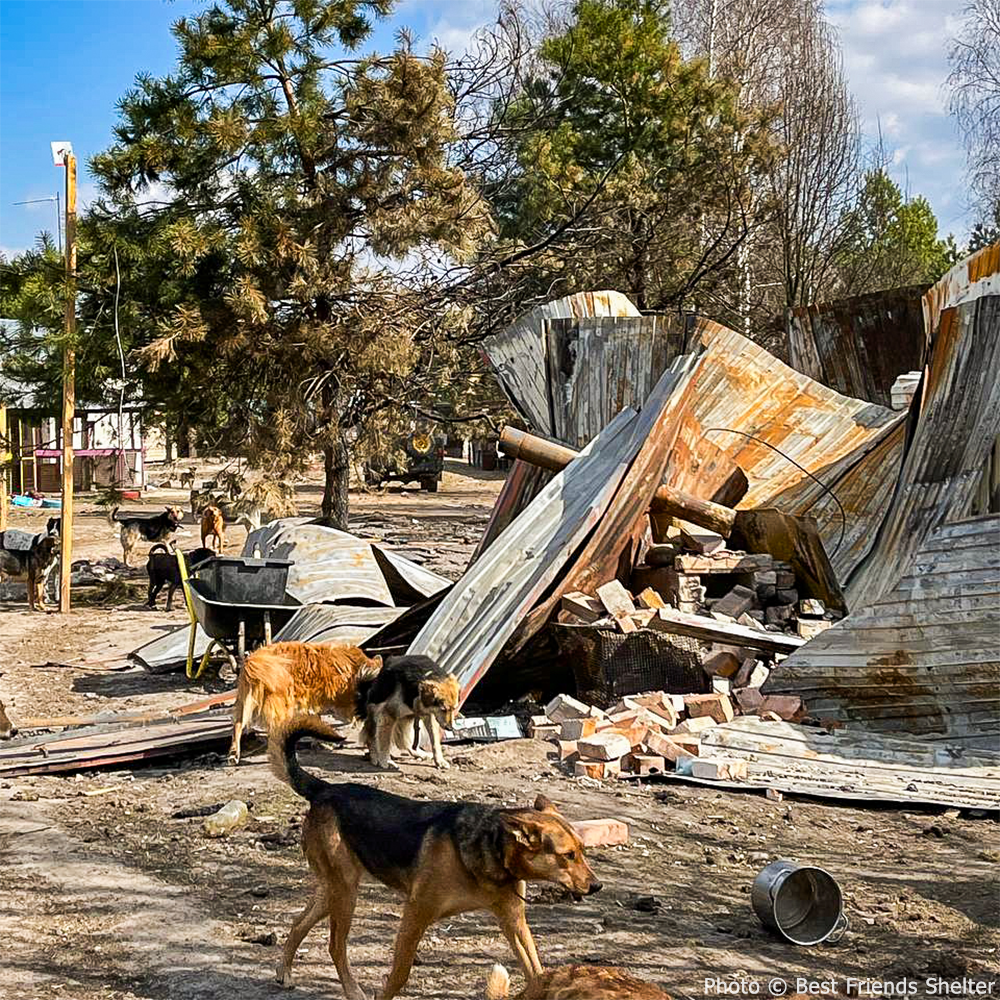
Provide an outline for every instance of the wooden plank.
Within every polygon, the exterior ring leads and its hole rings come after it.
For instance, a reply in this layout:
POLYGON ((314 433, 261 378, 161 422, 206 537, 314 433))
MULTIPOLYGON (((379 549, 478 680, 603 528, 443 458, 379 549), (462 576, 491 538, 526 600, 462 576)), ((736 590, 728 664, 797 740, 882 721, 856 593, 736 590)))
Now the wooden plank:
POLYGON ((761 631, 734 623, 723 622, 703 616, 687 614, 670 608, 659 609, 657 616, 651 620, 649 627, 664 632, 689 636, 707 641, 747 647, 772 652, 789 654, 805 644, 806 640, 796 636, 761 631))
POLYGON ((685 546, 700 554, 710 554, 726 547, 726 540, 722 535, 712 530, 681 519, 678 524, 685 546))
POLYGON ((590 624, 606 617, 605 609, 601 602, 594 598, 579 592, 573 592, 562 596, 561 603, 562 609, 568 611, 584 622, 590 624))

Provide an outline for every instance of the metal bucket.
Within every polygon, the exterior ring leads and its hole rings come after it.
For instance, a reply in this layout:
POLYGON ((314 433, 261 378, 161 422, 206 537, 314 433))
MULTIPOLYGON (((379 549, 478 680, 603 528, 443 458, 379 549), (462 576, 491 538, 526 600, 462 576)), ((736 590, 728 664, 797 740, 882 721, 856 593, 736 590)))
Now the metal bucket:
POLYGON ((833 941, 839 941, 847 929, 848 921, 843 912, 843 901, 841 891, 835 879, 825 870, 815 867, 798 865, 789 861, 779 860, 768 865, 755 878, 751 892, 752 905, 759 918, 765 926, 795 945, 814 945, 826 940, 839 931, 833 941))

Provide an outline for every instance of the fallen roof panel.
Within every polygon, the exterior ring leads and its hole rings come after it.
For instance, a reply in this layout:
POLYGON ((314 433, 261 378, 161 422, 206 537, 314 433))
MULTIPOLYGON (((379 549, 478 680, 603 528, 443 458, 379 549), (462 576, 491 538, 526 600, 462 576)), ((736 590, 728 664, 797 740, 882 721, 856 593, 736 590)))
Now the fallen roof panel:
POLYGON ((905 574, 889 592, 822 633, 775 667, 764 687, 765 693, 798 694, 813 717, 861 725, 874 731, 942 736, 955 741, 1000 745, 1000 577, 1000 516, 995 515, 946 524, 932 532, 905 574))
POLYGON ((911 407, 916 417, 895 491, 882 520, 872 549, 847 583, 848 602, 854 607, 873 602, 907 572, 914 556, 932 530, 945 523, 966 516, 978 489, 984 466, 1000 430, 1000 247, 989 247, 957 265, 925 295, 925 310, 933 340, 927 371, 911 407))
POLYGON ((298 519, 291 519, 294 523, 281 519, 272 522, 249 534, 244 545, 243 554, 249 557, 257 548, 264 557, 291 560, 286 588, 287 594, 304 604, 321 602, 365 600, 388 607, 395 607, 395 602, 369 542, 348 533, 313 523, 303 523, 298 519))
POLYGON ((922 301, 927 284, 872 293, 828 303, 794 308, 787 323, 790 366, 845 395, 891 407, 891 387, 898 375, 923 369, 929 341, 925 332, 922 301))
POLYGON ((312 604, 299 609, 287 623, 274 637, 274 642, 295 641, 319 644, 358 645, 377 633, 381 628, 399 617, 404 611, 400 608, 356 607, 342 605, 312 604))
POLYGON ((1000 810, 1000 754, 986 750, 973 752, 963 747, 894 738, 856 730, 826 730, 746 716, 706 730, 701 736, 701 757, 746 760, 748 774, 746 786, 772 788, 783 792, 835 798, 857 798, 866 800, 1000 810))
POLYGON ((463 702, 515 628, 540 597, 604 513, 641 442, 636 433, 640 418, 631 410, 621 412, 564 472, 559 473, 509 526, 446 595, 409 647, 410 654, 427 654, 459 677, 463 702))

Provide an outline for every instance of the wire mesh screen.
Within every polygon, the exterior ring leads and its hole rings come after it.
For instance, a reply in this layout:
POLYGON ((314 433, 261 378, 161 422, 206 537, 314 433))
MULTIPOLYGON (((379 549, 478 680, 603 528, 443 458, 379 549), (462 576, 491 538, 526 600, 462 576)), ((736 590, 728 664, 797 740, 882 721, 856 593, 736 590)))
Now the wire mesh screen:
POLYGON ((590 704, 606 707, 624 695, 653 690, 661 690, 671 693, 700 693, 708 690, 708 682, 701 665, 707 646, 692 638, 643 629, 625 635, 609 628, 553 625, 552 629, 564 654, 571 659, 579 698, 590 704))

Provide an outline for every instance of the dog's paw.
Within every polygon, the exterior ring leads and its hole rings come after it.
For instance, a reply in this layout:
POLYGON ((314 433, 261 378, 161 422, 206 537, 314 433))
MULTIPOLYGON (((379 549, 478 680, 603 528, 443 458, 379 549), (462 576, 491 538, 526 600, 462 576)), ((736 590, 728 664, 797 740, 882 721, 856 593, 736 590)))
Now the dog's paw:
POLYGON ((286 969, 283 961, 278 961, 275 972, 278 984, 285 988, 291 988, 294 984, 294 980, 290 969, 286 969))
POLYGON ((410 748, 409 752, 412 757, 422 760, 430 759, 433 755, 431 753, 421 748, 417 747, 415 748, 410 748))
POLYGON ((443 758, 435 762, 435 766, 440 769, 444 769, 445 770, 450 769, 451 765, 448 761, 443 758))
POLYGON ((227 766, 238 766, 240 759, 238 754, 231 752, 227 758, 227 766))

